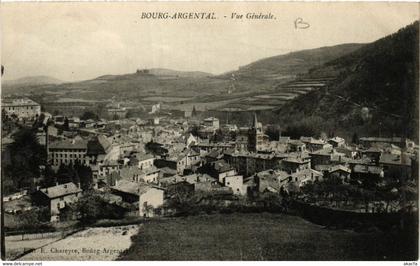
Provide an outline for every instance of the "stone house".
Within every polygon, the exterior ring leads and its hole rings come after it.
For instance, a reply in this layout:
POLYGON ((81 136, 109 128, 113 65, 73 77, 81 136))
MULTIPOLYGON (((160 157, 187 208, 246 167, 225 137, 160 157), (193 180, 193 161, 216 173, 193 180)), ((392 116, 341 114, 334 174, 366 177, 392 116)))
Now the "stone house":
POLYGON ((34 192, 33 197, 35 204, 48 207, 50 212, 51 218, 51 222, 57 222, 60 220, 59 216, 61 210, 65 208, 69 204, 77 202, 81 195, 82 191, 79 184, 77 185, 71 182, 63 184, 58 184, 54 186, 40 189, 34 192))

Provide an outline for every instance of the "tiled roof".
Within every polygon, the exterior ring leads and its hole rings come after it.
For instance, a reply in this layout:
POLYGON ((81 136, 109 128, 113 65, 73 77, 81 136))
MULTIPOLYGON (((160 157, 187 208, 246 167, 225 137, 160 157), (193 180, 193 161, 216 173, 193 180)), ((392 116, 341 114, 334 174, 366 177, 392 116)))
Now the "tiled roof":
POLYGON ((136 153, 135 156, 139 161, 142 161, 154 158, 155 157, 151 154, 140 153, 136 153))
POLYGON ((382 172, 382 168, 377 166, 373 166, 359 165, 355 165, 354 169, 353 167, 353 172, 356 173, 364 173, 381 174, 382 172))
POLYGON ((105 136, 101 135, 99 135, 93 139, 89 141, 88 141, 87 145, 88 149, 88 154, 91 155, 106 154, 109 150, 111 148, 111 144, 105 136))
POLYGON ((214 162, 213 161, 214 168, 217 172, 221 173, 229 171, 233 169, 233 167, 223 160, 219 160, 214 162))
POLYGON ((295 157, 289 157, 283 160, 285 162, 292 163, 301 164, 308 163, 308 161, 301 158, 295 157))
POLYGON ((404 139, 400 137, 387 138, 373 137, 362 137, 358 140, 369 142, 403 142, 404 139))
POLYGON ((336 166, 332 166, 329 170, 329 172, 342 171, 349 173, 351 173, 351 170, 348 168, 342 165, 334 165, 336 166))
POLYGON ((68 183, 67 183, 56 186, 40 189, 40 191, 46 195, 48 197, 52 199, 54 198, 61 197, 66 195, 78 193, 82 191, 81 189, 77 187, 77 185, 71 182, 70 182, 68 183))
POLYGON ((87 149, 87 143, 89 143, 85 140, 60 140, 62 141, 57 141, 52 143, 49 145, 49 149, 87 149))
POLYGON ((402 165, 409 166, 411 165, 411 159, 407 154, 397 155, 393 154, 389 154, 383 153, 380 158, 379 163, 382 164, 402 165))
POLYGON ((153 188, 158 189, 164 189, 159 187, 158 187, 142 182, 134 182, 126 180, 119 180, 116 185, 111 188, 115 190, 130 194, 136 195, 140 195, 144 193, 153 188))

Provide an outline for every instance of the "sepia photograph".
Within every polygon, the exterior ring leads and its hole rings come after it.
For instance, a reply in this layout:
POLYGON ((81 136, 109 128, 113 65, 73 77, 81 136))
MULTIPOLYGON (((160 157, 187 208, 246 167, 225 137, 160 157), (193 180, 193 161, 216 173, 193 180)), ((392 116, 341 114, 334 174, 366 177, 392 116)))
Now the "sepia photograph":
POLYGON ((45 262, 50 261, 239 261, 393 261, 403 265, 417 266, 419 247, 419 186, 419 2, 200 2, 4 2, 0 4, 1 44, 1 259, 15 265, 21 261, 45 262))

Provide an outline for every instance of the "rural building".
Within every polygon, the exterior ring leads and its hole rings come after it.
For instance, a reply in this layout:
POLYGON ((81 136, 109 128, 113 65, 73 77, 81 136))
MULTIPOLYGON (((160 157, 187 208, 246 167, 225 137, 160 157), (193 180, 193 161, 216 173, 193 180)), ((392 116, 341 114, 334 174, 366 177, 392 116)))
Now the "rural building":
POLYGON ((322 140, 311 138, 313 137, 301 137, 300 139, 304 144, 305 142, 306 148, 310 151, 316 151, 316 150, 332 148, 332 145, 322 140))
POLYGON ((141 216, 145 216, 150 217, 152 216, 159 215, 161 214, 156 211, 163 205, 164 201, 164 191, 162 188, 154 186, 147 185, 142 183, 139 187, 139 215, 141 216))
POLYGON ((310 157, 305 157, 301 156, 303 157, 289 157, 281 161, 281 169, 291 174, 300 171, 311 168, 311 162, 310 157))
POLYGON ((51 217, 51 222, 55 222, 59 221, 60 211, 70 204, 77 202, 81 194, 82 190, 80 189, 80 185, 77 185, 71 182, 63 184, 54 186, 40 189, 35 192, 33 198, 35 203, 42 206, 46 206, 49 208, 51 217))
POLYGON ((154 166, 154 161, 155 159, 153 155, 149 154, 139 154, 141 155, 136 155, 136 157, 138 161, 138 168, 142 170, 150 168, 154 166))
POLYGON ((246 195, 247 191, 247 187, 243 184, 243 176, 241 175, 233 175, 231 176, 226 176, 224 179, 224 186, 229 187, 230 187, 235 195, 242 195, 242 196, 246 195))
POLYGON ((329 138, 328 143, 332 145, 333 148, 341 147, 345 145, 345 140, 343 138, 337 137, 335 137, 330 139, 329 138))
POLYGON ((220 128, 219 119, 218 119, 214 117, 210 117, 203 120, 203 125, 208 128, 211 128, 216 130, 220 128))

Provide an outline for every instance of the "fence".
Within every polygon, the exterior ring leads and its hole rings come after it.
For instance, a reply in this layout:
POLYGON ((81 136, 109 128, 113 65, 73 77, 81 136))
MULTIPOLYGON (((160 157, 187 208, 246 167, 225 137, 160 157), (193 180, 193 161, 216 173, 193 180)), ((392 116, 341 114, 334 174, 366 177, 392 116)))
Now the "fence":
POLYGON ((63 237, 66 235, 65 231, 60 231, 62 232, 56 231, 58 232, 47 232, 43 233, 25 234, 17 235, 8 237, 9 239, 14 238, 16 238, 16 240, 26 240, 39 239, 48 238, 63 237))
POLYGON ((15 241, 32 240, 36 239, 55 238, 64 238, 64 237, 77 231, 76 229, 72 230, 68 230, 49 232, 36 233, 32 233, 24 234, 26 233, 20 234, 15 234, 7 236, 6 237, 8 241, 15 241))

